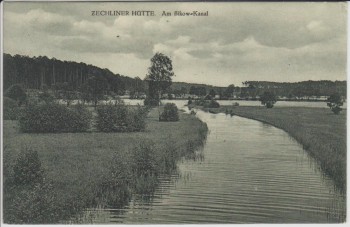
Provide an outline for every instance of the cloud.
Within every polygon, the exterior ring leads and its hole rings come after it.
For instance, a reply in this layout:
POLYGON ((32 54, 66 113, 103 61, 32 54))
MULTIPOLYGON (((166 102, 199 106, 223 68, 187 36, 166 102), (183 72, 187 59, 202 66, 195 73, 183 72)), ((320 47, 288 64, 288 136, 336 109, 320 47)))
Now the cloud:
POLYGON ((117 73, 121 72, 126 75, 139 76, 143 78, 146 73, 150 58, 157 52, 161 52, 171 57, 177 77, 174 79, 180 81, 204 82, 214 84, 239 83, 244 80, 261 80, 294 81, 311 79, 345 79, 346 59, 346 3, 340 3, 224 3, 96 3, 38 3, 6 2, 4 8, 4 51, 12 54, 45 55, 65 60, 73 60, 85 62, 110 69, 117 73), (153 17, 91 17, 91 10, 141 10, 154 10, 157 16, 153 17), (209 11, 209 17, 160 17, 163 10, 168 12, 181 11, 209 11))

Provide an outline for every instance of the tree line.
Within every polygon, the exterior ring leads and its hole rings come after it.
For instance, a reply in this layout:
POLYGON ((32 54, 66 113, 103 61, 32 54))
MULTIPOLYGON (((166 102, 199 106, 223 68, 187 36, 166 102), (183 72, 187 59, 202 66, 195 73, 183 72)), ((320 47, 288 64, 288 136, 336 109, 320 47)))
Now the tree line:
MULTIPOLYGON (((20 84, 26 89, 35 89, 42 90, 49 89, 79 91, 86 91, 90 78, 94 77, 105 82, 103 86, 105 94, 125 95, 127 90, 131 98, 138 98, 147 93, 149 84, 147 78, 144 80, 139 77, 133 78, 114 73, 109 70, 86 64, 81 62, 63 61, 53 58, 49 59, 47 56, 32 57, 17 55, 4 54, 4 90, 15 84, 20 84)), ((285 97, 292 99, 300 97, 321 96, 329 96, 337 92, 342 96, 346 96, 346 81, 336 81, 323 80, 319 81, 305 81, 292 83, 282 82, 256 81, 244 81, 241 86, 236 86, 232 84, 225 87, 212 86, 203 84, 198 84, 179 82, 172 82, 163 93, 173 98, 182 97, 189 95, 217 97, 221 99, 240 98, 257 98, 267 91, 272 92, 279 97, 285 97)))
POLYGON ((139 77, 132 78, 118 74, 115 74, 109 70, 86 64, 81 62, 79 63, 71 61, 63 61, 53 58, 50 59, 45 56, 33 57, 18 55, 11 56, 10 54, 4 54, 4 90, 15 84, 21 84, 26 89, 36 89, 43 90, 47 88, 51 89, 62 86, 62 84, 68 84, 70 90, 78 91, 83 88, 83 85, 87 83, 88 79, 94 76, 106 81, 106 86, 105 90, 107 93, 112 92, 118 95, 124 95, 126 90, 130 91, 132 93, 141 92, 145 92, 145 83, 139 77))

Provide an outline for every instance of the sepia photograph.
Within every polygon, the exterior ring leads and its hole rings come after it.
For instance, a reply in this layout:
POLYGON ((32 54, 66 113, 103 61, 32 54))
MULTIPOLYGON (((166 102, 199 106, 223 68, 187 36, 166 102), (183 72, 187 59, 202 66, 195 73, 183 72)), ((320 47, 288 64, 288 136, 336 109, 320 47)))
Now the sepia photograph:
POLYGON ((1 8, 1 225, 42 224, 78 225, 143 224, 305 224, 320 223, 329 224, 346 223, 347 205, 347 19, 348 2, 152 2, 41 1, 3 1, 1 8))

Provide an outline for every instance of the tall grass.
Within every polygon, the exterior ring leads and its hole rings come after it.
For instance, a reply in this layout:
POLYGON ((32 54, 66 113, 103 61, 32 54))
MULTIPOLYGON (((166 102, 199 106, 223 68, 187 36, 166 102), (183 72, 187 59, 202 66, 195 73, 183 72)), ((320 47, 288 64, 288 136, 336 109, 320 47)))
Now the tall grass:
POLYGON ((4 214, 6 223, 56 223, 76 217, 87 207, 120 207, 126 205, 132 196, 139 196, 150 199, 159 182, 159 176, 163 174, 170 174, 176 171, 176 162, 187 154, 185 152, 193 152, 196 146, 202 145, 206 135, 207 128, 205 124, 193 116, 180 113, 180 122, 159 122, 157 110, 152 109, 146 120, 147 128, 144 132, 122 133, 104 133, 100 132, 78 133, 55 133, 35 134, 21 133, 15 121, 5 121, 4 128, 4 145, 6 149, 4 153, 4 185, 7 187, 3 195, 7 197, 4 214), (45 178, 44 183, 39 187, 20 193, 10 186, 13 179, 13 171, 19 155, 27 146, 37 152, 45 178), (29 201, 38 201, 42 198, 41 206, 29 201), (191 140, 191 149, 186 148, 191 140))

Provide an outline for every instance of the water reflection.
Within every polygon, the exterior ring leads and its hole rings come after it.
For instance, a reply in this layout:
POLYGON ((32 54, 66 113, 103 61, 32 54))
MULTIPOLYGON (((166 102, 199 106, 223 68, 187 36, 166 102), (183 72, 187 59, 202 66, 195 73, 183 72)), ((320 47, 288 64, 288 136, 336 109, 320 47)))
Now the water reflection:
POLYGON ((236 116, 232 117, 224 114, 212 114, 198 111, 197 116, 207 123, 210 133, 203 149, 199 151, 195 159, 184 159, 178 164, 179 171, 163 177, 152 195, 144 197, 134 196, 130 204, 121 210, 99 210, 100 214, 91 223, 324 223, 341 222, 345 220, 346 206, 345 196, 335 190, 333 182, 319 170, 317 163, 285 132, 274 127, 255 121, 236 116))

